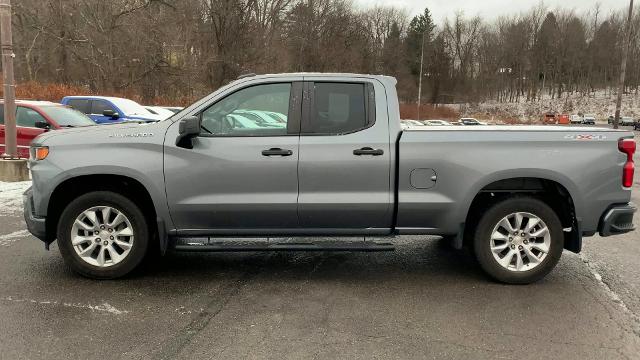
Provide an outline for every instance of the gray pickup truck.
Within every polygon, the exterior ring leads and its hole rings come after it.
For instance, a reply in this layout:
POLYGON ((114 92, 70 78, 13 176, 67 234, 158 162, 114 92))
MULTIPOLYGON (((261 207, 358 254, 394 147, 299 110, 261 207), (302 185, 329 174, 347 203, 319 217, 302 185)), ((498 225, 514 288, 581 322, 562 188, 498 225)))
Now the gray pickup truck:
POLYGON ((482 268, 493 278, 506 283, 528 283, 544 277, 558 262, 563 249, 579 253, 583 236, 606 236, 632 231, 635 208, 630 202, 635 144, 632 132, 593 128, 540 126, 424 127, 401 129, 395 79, 385 76, 301 73, 241 77, 166 120, 153 123, 126 123, 47 132, 32 141, 30 165, 34 184, 24 195, 24 214, 29 231, 44 242, 47 248, 55 239, 66 263, 76 272, 95 279, 118 278, 132 271, 150 252, 183 251, 255 251, 264 250, 381 251, 394 249, 394 235, 440 235, 456 248, 471 247, 482 268))

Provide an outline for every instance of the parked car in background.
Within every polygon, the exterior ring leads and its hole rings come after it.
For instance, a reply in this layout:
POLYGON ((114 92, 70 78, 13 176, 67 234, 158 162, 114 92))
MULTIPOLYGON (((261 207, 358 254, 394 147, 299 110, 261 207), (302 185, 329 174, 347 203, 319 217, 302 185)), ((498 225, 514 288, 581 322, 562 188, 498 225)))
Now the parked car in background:
POLYGON ((575 115, 570 115, 569 118, 571 124, 581 124, 583 120, 583 119, 580 115, 574 114, 575 115))
POLYGON ((634 122, 634 130, 640 130, 640 120, 638 120, 634 122))
POLYGON ((595 115, 589 114, 585 114, 582 120, 582 124, 587 125, 595 125, 595 115))
MULTIPOLYGON (((636 123, 632 117, 624 116, 620 116, 619 123, 620 126, 635 126, 635 122, 636 123)), ((613 124, 615 120, 615 116, 614 115, 610 115, 607 120, 608 124, 613 124)))
POLYGON ((403 126, 424 126, 426 125, 421 122, 416 120, 402 120, 401 122, 403 126))
POLYGON ((243 116, 254 122, 258 125, 263 127, 267 127, 286 128, 286 121, 283 122, 279 117, 270 115, 267 111, 252 110, 242 109, 237 109, 231 114, 243 116))
POLYGON ((62 99, 61 103, 69 106, 82 112, 99 124, 129 121, 157 121, 166 119, 165 117, 152 113, 136 102, 128 99, 123 98, 100 96, 67 96, 62 99))
POLYGON ((174 115, 176 113, 163 107, 155 106, 144 106, 145 109, 153 114, 164 117, 165 119, 170 117, 174 115))
POLYGON ((477 125, 487 125, 487 123, 478 121, 477 119, 473 118, 462 118, 457 122, 461 125, 472 125, 470 126, 477 125))
POLYGON ((176 113, 185 108, 181 107, 174 107, 166 106, 162 106, 162 108, 173 112, 174 113, 176 113))
POLYGON ((422 123, 424 123, 424 125, 433 126, 442 126, 453 125, 447 121, 443 120, 426 120, 422 123))
POLYGON ((619 125, 624 126, 634 126, 635 124, 634 118, 625 116, 620 118, 619 125))
POLYGON ((261 112, 266 114, 277 121, 282 123, 286 124, 287 120, 287 116, 283 114, 278 112, 268 111, 261 111, 261 112))
MULTIPOLYGON (((76 110, 70 108, 57 103, 46 101, 38 101, 16 100, 16 114, 17 136, 18 156, 24 158, 29 158, 29 146, 32 140, 37 136, 49 130, 55 130, 74 127, 95 125, 95 122, 85 115, 76 110)), ((4 121, 4 101, 0 101, 0 154, 5 153, 5 137, 6 135, 4 121)))

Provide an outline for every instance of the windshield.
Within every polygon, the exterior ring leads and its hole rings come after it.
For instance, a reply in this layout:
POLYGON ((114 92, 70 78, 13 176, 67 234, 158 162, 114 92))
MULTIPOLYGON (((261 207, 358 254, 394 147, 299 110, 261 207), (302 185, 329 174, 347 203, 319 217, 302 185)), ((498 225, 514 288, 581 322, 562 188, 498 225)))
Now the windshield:
POLYGON ((128 99, 112 99, 112 101, 120 110, 124 112, 124 115, 140 115, 145 116, 154 115, 142 106, 136 102, 128 99))
POLYGON ((56 122, 59 126, 63 127, 67 127, 86 126, 95 125, 96 123, 84 114, 74 109, 69 108, 64 106, 44 106, 40 108, 44 113, 56 122))

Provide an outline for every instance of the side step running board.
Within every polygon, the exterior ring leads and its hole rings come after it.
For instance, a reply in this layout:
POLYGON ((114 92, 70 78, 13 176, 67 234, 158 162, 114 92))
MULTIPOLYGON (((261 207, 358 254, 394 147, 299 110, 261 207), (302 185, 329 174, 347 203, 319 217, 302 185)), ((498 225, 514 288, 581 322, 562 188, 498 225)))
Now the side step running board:
POLYGON ((192 241, 185 241, 186 239, 179 239, 173 249, 179 251, 226 252, 274 251, 353 251, 366 252, 395 251, 394 244, 387 242, 325 242, 321 241, 317 243, 291 243, 287 242, 283 243, 255 242, 246 242, 226 241, 216 242, 199 241, 193 241, 194 239, 187 239, 192 241))

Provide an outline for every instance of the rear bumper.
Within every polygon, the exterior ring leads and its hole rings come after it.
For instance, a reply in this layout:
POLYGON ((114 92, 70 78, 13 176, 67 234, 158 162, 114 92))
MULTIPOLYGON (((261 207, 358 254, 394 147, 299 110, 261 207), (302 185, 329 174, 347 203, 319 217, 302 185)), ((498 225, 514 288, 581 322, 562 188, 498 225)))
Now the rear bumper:
POLYGON ((35 236, 46 243, 46 218, 36 217, 33 208, 33 199, 32 188, 28 188, 23 195, 23 205, 24 217, 27 227, 28 231, 35 236))
POLYGON ((602 216, 599 228, 599 232, 600 236, 608 236, 626 233, 634 230, 635 228, 633 221, 634 214, 637 209, 633 203, 629 203, 622 205, 617 205, 607 210, 602 216))

